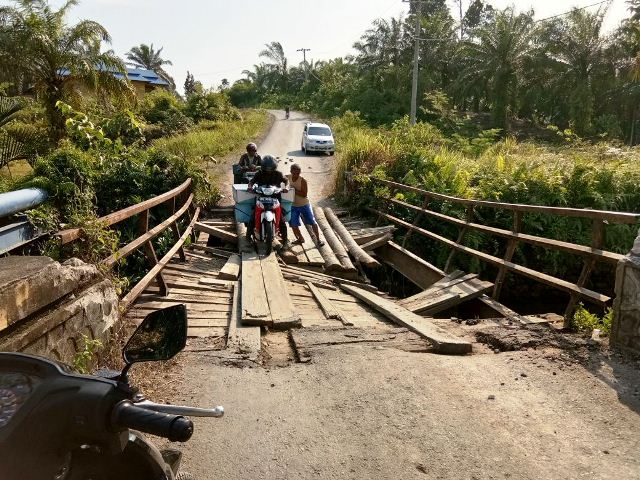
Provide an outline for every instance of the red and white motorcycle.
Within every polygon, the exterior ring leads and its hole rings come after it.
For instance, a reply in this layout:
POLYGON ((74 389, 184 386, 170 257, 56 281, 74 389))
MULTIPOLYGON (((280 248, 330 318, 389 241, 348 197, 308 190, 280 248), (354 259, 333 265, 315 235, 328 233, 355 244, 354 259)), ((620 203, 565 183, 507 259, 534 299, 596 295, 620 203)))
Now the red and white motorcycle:
POLYGON ((248 229, 249 234, 253 233, 253 238, 254 242, 260 241, 264 243, 266 248, 266 255, 271 254, 273 247, 273 241, 276 235, 280 230, 280 225, 284 220, 282 207, 279 198, 281 193, 287 192, 280 187, 272 186, 263 186, 255 185, 252 191, 256 196, 254 214, 248 229))

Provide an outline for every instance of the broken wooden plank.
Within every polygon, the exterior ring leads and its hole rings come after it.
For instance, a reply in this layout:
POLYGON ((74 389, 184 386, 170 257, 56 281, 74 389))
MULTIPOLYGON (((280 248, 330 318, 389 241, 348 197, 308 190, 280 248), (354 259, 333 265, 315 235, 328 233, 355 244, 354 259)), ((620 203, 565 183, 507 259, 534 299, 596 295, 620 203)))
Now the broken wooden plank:
POLYGON ((463 354, 470 353, 472 349, 471 343, 456 337, 450 334, 443 329, 437 326, 424 317, 422 317, 390 301, 372 293, 362 289, 348 285, 341 285, 342 289, 358 298, 368 304, 391 320, 398 324, 408 328, 427 339, 434 344, 436 351, 448 354, 463 354))
POLYGON ((242 253, 242 257, 241 280, 242 284, 241 293, 241 304, 242 312, 241 317, 243 325, 272 325, 272 320, 267 295, 264 283, 260 258, 257 253, 242 253))
POLYGON ((424 311, 429 311, 433 310, 442 311, 461 303, 460 295, 453 292, 443 291, 428 297, 424 297, 416 301, 406 303, 398 302, 399 305, 415 313, 420 313, 424 311))
POLYGON ((313 272, 302 268, 287 266, 283 267, 283 271, 287 271, 293 273, 299 273, 308 277, 315 278, 321 281, 325 281, 329 283, 334 283, 351 285, 359 287, 369 291, 378 292, 377 288, 371 285, 355 281, 349 280, 334 276, 323 273, 313 272))
POLYGON ((472 278, 465 281, 458 282, 461 278, 452 281, 441 288, 435 287, 415 296, 408 302, 403 302, 401 305, 415 313, 419 313, 425 315, 432 315, 465 302, 472 300, 481 296, 493 288, 493 283, 482 281, 476 278, 472 278))
POLYGON ((374 240, 380 236, 389 233, 393 234, 396 229, 392 224, 387 226, 375 227, 370 228, 356 229, 357 230, 350 229, 350 233, 352 237, 353 237, 357 244, 362 245, 374 240))
POLYGON ((444 272, 428 262, 391 241, 386 244, 376 249, 375 254, 383 261, 419 287, 424 289, 429 287, 435 282, 446 276, 444 272))
POLYGON ((277 261, 275 253, 272 253, 260 261, 262 270, 263 290, 268 289, 267 301, 273 328, 280 329, 290 328, 300 324, 300 317, 295 311, 293 304, 286 288, 283 276, 277 261))
POLYGON ((257 359, 260 353, 261 347, 261 336, 260 327, 242 325, 241 291, 242 285, 238 283, 234 289, 231 314, 227 334, 227 342, 226 347, 240 353, 247 354, 250 359, 257 359))
POLYGON ((204 245, 196 244, 191 244, 186 248, 193 250, 197 250, 205 252, 215 257, 220 258, 229 258, 233 253, 229 252, 204 245))
POLYGON ((238 243, 238 235, 231 232, 218 227, 209 226, 204 224, 200 222, 197 222, 194 227, 196 231, 204 232, 209 234, 226 242, 236 244, 238 243))
POLYGON ((398 301, 398 304, 410 309, 409 305, 415 304, 433 297, 440 295, 442 291, 459 283, 471 280, 477 277, 477 274, 468 274, 461 277, 459 277, 446 281, 446 277, 435 283, 430 287, 417 294, 398 301))
POLYGON ((224 266, 218 274, 218 278, 224 280, 236 280, 239 278, 241 263, 241 257, 235 253, 234 255, 230 256, 224 266))
POLYGON ((361 244, 361 248, 366 251, 371 251, 384 245, 391 241, 394 236, 390 233, 385 233, 377 238, 368 242, 364 244, 361 244))
POLYGON ((351 322, 347 321, 345 317, 335 305, 316 287, 310 282, 307 282, 307 286, 323 312, 325 316, 329 319, 335 319, 340 321, 343 325, 348 326, 353 325, 351 322))

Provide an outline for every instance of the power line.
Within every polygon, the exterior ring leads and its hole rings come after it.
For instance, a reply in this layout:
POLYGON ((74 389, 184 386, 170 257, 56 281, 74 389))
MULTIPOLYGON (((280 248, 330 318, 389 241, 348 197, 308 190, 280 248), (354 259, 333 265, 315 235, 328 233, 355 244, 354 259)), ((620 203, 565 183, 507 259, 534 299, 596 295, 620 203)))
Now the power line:
POLYGON ((578 8, 575 8, 569 11, 548 17, 538 20, 534 22, 537 23, 545 21, 563 16, 570 14, 575 11, 579 11, 587 9, 592 7, 601 5, 605 3, 610 3, 613 1, 611 0, 604 0, 599 2, 582 7, 578 8))

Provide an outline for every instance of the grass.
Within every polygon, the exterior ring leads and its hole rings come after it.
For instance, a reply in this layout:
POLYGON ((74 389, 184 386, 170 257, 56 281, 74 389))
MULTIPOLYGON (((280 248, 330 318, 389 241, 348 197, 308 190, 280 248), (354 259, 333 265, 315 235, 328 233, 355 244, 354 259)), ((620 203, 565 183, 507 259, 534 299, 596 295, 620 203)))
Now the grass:
POLYGON ((154 146, 159 149, 186 159, 198 159, 206 161, 207 157, 219 158, 236 151, 252 139, 260 135, 268 125, 269 120, 268 113, 263 110, 245 110, 243 114, 243 121, 235 121, 207 122, 204 126, 182 135, 160 139, 154 142, 154 146))
POLYGON ((8 180, 9 181, 14 181, 26 176, 33 171, 31 167, 27 162, 23 160, 11 162, 10 166, 5 167, 0 169, 0 179, 8 180))

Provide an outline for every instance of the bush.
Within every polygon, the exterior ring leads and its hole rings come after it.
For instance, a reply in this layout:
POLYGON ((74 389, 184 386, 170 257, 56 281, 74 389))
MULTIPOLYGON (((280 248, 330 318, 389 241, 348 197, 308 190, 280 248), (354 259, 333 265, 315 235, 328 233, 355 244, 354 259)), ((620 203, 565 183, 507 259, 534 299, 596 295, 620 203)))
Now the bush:
POLYGON ((204 120, 218 121, 241 120, 242 118, 238 109, 232 106, 229 97, 225 93, 213 92, 189 95, 184 110, 185 114, 196 122, 204 120))

